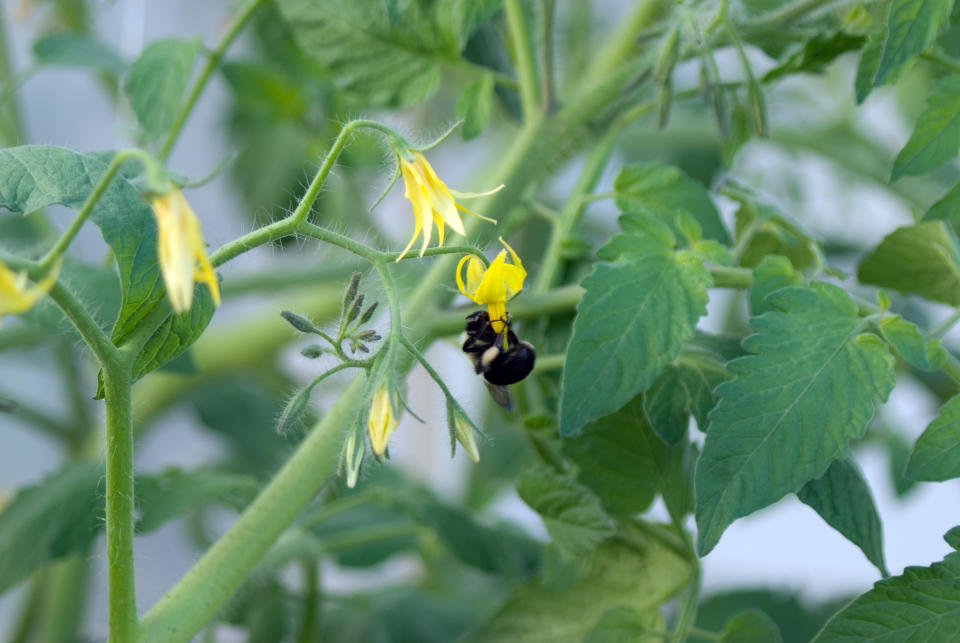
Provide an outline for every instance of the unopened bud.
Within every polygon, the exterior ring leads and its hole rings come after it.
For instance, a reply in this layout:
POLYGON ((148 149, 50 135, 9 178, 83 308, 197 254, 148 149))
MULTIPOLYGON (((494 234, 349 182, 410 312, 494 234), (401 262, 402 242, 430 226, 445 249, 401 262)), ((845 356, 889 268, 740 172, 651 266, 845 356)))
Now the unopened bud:
POLYGON ((304 317, 289 311, 281 311, 281 316, 297 330, 304 333, 317 333, 317 328, 309 320, 304 317))
POLYGON ((353 273, 344 293, 342 310, 346 310, 356 297, 362 273, 356 272, 353 273))
POLYGON ((277 434, 284 435, 292 427, 297 424, 307 408, 313 386, 312 385, 305 388, 300 391, 288 401, 277 422, 277 434))
POLYGON ((360 333, 355 336, 356 339, 362 341, 376 341, 382 338, 373 330, 367 330, 360 333))
POLYGON ((448 420, 451 432, 456 440, 464 449, 473 462, 479 463, 479 453, 475 438, 475 431, 470 421, 464 416, 460 410, 448 403, 448 420))
POLYGON ((364 300, 364 295, 362 293, 354 299, 353 303, 345 315, 345 323, 348 324, 358 317, 364 300))
POLYGON ((312 344, 302 349, 300 352, 303 356, 311 359, 315 359, 321 356, 325 351, 323 347, 317 344, 312 344))
POLYGON ((362 325, 367 323, 372 317, 378 305, 378 301, 374 301, 364 312, 360 319, 359 324, 362 325))
POLYGON ((364 443, 361 439, 358 445, 357 435, 356 431, 351 431, 345 443, 343 453, 343 460, 347 487, 354 488, 358 479, 359 474, 364 454, 364 443))

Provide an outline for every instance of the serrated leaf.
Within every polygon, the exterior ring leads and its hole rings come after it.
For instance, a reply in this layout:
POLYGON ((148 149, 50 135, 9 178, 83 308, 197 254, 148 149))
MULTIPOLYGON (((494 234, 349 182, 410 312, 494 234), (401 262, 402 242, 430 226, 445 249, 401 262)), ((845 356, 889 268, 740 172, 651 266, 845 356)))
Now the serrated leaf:
POLYGON ((580 643, 609 611, 622 606, 643 612, 654 609, 685 587, 690 579, 690 564, 650 526, 637 526, 625 524, 615 537, 601 545, 590 562, 589 570, 579 581, 561 590, 546 590, 532 583, 517 589, 506 603, 469 641, 516 643, 580 643))
POLYGON ((619 606, 605 613, 585 637, 582 643, 631 643, 658 642, 663 640, 661 633, 665 628, 665 620, 662 614, 657 610, 640 611, 627 606, 619 606))
POLYGON ((942 220, 951 223, 955 229, 958 222, 960 222, 960 183, 957 183, 940 199, 930 207, 928 211, 922 216, 921 221, 927 221, 942 220))
POLYGON ((730 377, 722 358, 711 351, 691 345, 683 349, 675 361, 668 365, 644 395, 644 411, 652 429, 666 444, 675 444, 685 437, 691 413, 702 431, 707 427, 707 415, 716 404, 715 388, 730 377))
MULTIPOLYGON (((723 224, 718 211, 705 187, 677 168, 657 162, 628 164, 623 167, 614 182, 616 204, 623 211, 642 210, 662 215, 667 222, 682 212, 688 213, 699 224, 703 237, 729 245, 729 236, 723 224)), ((675 229, 676 235, 681 236, 681 232, 675 229)))
POLYGON ((766 301, 777 310, 751 319, 755 334, 744 340, 744 348, 755 353, 732 361, 727 366, 736 377, 716 389, 720 400, 713 412, 696 474, 697 517, 700 553, 706 555, 715 545, 726 527, 738 518, 769 505, 823 474, 832 461, 847 454, 849 440, 861 436, 874 411, 874 403, 885 399, 894 385, 893 358, 877 336, 863 332, 866 324, 858 317, 856 305, 841 288, 816 281, 809 288, 789 287, 768 295, 766 301), (789 457, 790 466, 781 464, 789 457))
POLYGON ((497 6, 498 2, 430 2, 426 0, 380 1, 332 0, 279 0, 278 5, 303 51, 330 72, 339 86, 362 101, 366 107, 389 106, 409 106, 426 100, 439 88, 443 67, 457 62, 470 34, 497 6))
POLYGON ((666 226, 647 216, 636 214, 621 216, 621 225, 632 232, 615 236, 601 251, 601 256, 613 263, 599 263, 581 285, 587 290, 579 304, 563 374, 560 432, 563 436, 573 435, 585 424, 615 411, 652 384, 665 365, 675 359, 683 345, 693 334, 697 320, 704 314, 711 277, 699 258, 688 252, 674 250, 673 236, 666 226))
POLYGON ((750 307, 751 313, 756 316, 774 309, 765 300, 767 295, 782 288, 792 286, 800 286, 802 282, 802 276, 794 270, 793 266, 787 258, 777 255, 766 256, 754 269, 752 282, 749 290, 750 307))
POLYGON ((825 522, 862 550, 869 561, 885 576, 889 575, 884 560, 882 525, 869 486, 856 466, 848 460, 835 460, 820 478, 809 482, 796 493, 800 500, 811 507, 823 518, 825 522))
POLYGON ((956 157, 960 148, 960 77, 950 76, 939 81, 929 98, 926 107, 919 117, 916 125, 909 139, 894 161, 891 181, 905 175, 918 175, 935 169, 947 161, 956 157))
POLYGON ((136 481, 137 519, 136 528, 138 533, 150 532, 190 510, 214 501, 226 502, 238 510, 242 509, 252 498, 258 488, 252 477, 205 469, 187 470, 172 468, 157 474, 138 475, 136 481))
POLYGON ((881 43, 879 58, 876 69, 872 75, 872 86, 876 87, 889 81, 893 71, 924 50, 933 42, 947 21, 953 0, 891 0, 885 33, 881 43))
POLYGON ((778 643, 782 640, 779 629, 773 621, 760 610, 753 609, 740 612, 733 616, 726 624, 719 640, 723 643, 778 643))
POLYGON ((740 254, 740 264, 745 267, 754 267, 760 264, 768 255, 780 255, 785 256, 796 269, 803 269, 814 264, 818 259, 815 241, 802 230, 801 226, 774 206, 765 202, 748 188, 735 184, 729 184, 723 193, 737 201, 740 205, 735 214, 735 227, 738 243, 745 243, 740 254))
POLYGON ((943 405, 938 416, 926 428, 917 441, 907 465, 906 474, 908 478, 918 481, 942 481, 960 477, 960 396, 954 396, 943 405))
POLYGON ((589 556, 602 542, 615 532, 614 522, 605 512, 598 497, 587 488, 568 476, 561 475, 545 467, 538 467, 527 472, 521 479, 517 487, 518 495, 541 517, 553 543, 565 554, 574 558, 589 556))
POLYGON ((887 341, 900 357, 912 366, 921 370, 930 371, 939 369, 946 362, 947 354, 939 339, 928 339, 923 336, 915 324, 903 319, 898 315, 893 315, 882 319, 878 325, 881 336, 887 341))
POLYGON ((127 69, 127 63, 120 55, 107 45, 89 36, 64 32, 43 37, 33 43, 33 53, 38 63, 48 65, 90 68, 117 75, 127 69))
MULTIPOLYGON (((874 86, 873 82, 883 51, 884 34, 875 33, 869 36, 861 51, 856 71, 854 89, 857 104, 861 104, 871 92, 874 86)), ((893 81, 899 74, 899 69, 891 71, 888 80, 893 81)))
POLYGON ((95 536, 103 514, 102 498, 97 494, 97 482, 103 475, 103 464, 98 462, 85 462, 66 466, 34 485, 20 489, 12 500, 0 510, 0 592, 5 591, 27 577, 30 573, 56 559, 86 551, 95 536))
POLYGON ((495 85, 492 74, 485 74, 466 86, 458 99, 456 111, 457 118, 463 121, 461 132, 464 140, 471 140, 481 133, 489 121, 493 106, 493 96, 495 85))
POLYGON ((949 545, 956 550, 960 550, 960 526, 952 528, 945 533, 943 537, 945 541, 949 545))
POLYGON ((185 40, 176 37, 152 41, 132 64, 124 83, 124 91, 140 126, 151 140, 155 140, 167 132, 173 123, 181 104, 181 100, 190 77, 199 44, 197 39, 185 40))
POLYGON ((858 270, 858 279, 862 282, 921 296, 956 306, 960 304, 960 250, 953 235, 942 221, 931 221, 899 228, 884 238, 877 248, 861 261, 858 270))
POLYGON ((664 448, 651 433, 644 418, 640 399, 636 398, 617 412, 587 425, 579 436, 564 441, 564 451, 578 466, 577 479, 596 493, 609 512, 616 514, 638 514, 649 506, 657 492, 658 484, 656 450, 664 448))
POLYGON ((955 552, 929 567, 907 567, 902 575, 882 580, 876 583, 872 589, 859 597, 828 621, 815 640, 819 643, 848 642, 871 640, 880 641, 954 641, 960 628, 960 552, 955 552))

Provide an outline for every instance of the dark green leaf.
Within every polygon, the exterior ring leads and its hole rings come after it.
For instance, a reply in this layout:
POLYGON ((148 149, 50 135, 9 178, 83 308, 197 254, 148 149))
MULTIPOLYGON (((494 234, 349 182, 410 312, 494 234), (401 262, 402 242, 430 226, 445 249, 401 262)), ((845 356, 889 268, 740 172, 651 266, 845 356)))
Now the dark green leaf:
POLYGON ((915 128, 908 141, 895 160, 891 177, 891 181, 905 175, 919 175, 934 169, 956 156, 960 150, 960 77, 951 76, 939 81, 928 100, 928 104, 919 117, 915 128))
MULTIPOLYGON (((725 244, 729 243, 729 236, 723 224, 718 211, 704 186, 674 167, 655 162, 625 165, 614 181, 617 206, 624 211, 640 210, 651 212, 664 217, 669 224, 682 211, 693 217, 699 224, 704 238, 712 239, 725 244)), ((675 234, 683 236, 675 227, 675 234)))
POLYGON ((876 87, 890 81, 892 72, 900 67, 914 56, 927 48, 935 39, 947 21, 953 0, 891 0, 885 33, 881 43, 880 53, 876 68, 872 75, 872 86, 876 87))
POLYGON ((902 498, 915 486, 916 482, 906 477, 906 469, 912 450, 912 445, 899 433, 891 432, 884 443, 888 454, 888 470, 892 487, 897 498, 902 498))
POLYGON ((923 215, 921 221, 943 220, 949 222, 956 229, 957 224, 960 223, 960 183, 957 183, 923 215))
POLYGON ((861 48, 865 41, 865 37, 852 35, 842 31, 838 31, 831 34, 815 34, 804 43, 802 47, 784 61, 766 73, 763 77, 763 82, 767 83, 781 77, 797 73, 817 73, 843 53, 861 48))
POLYGON ((12 501, 0 510, 0 592, 5 591, 27 577, 30 573, 54 560, 73 554, 85 553, 94 538, 103 516, 103 500, 97 493, 97 482, 103 476, 104 468, 102 462, 85 462, 67 466, 34 485, 20 489, 12 501))
POLYGON ((179 314, 171 313, 156 332, 148 339, 134 361, 132 374, 135 380, 140 378, 181 355, 199 338, 209 323, 216 309, 206 285, 200 284, 195 287, 193 303, 189 311, 179 314))
POLYGON ((715 388, 730 376, 721 357, 711 351, 691 345, 683 349, 675 361, 666 367, 644 396, 644 410, 652 428, 660 438, 669 444, 675 444, 685 436, 691 413, 702 431, 707 427, 707 415, 716 404, 715 388))
POLYGON ((228 62, 221 65, 221 72, 232 90, 245 115, 270 119, 276 121, 300 119, 304 117, 307 106, 304 89, 281 68, 275 65, 256 62, 228 62))
POLYGON ((947 352, 942 346, 939 339, 926 339, 920 332, 916 325, 903 319, 898 315, 892 315, 881 320, 878 326, 882 336, 896 352, 903 359, 912 366, 921 370, 930 371, 939 369, 947 359, 947 352))
POLYGON ((600 544, 614 533, 614 521, 605 513, 598 497, 570 477, 561 475, 545 467, 538 467, 527 472, 518 484, 517 491, 521 498, 540 515, 553 542, 567 555, 574 558, 589 556, 600 544))
POLYGON ((732 617, 726 624, 720 638, 721 643, 778 643, 782 641, 779 630, 774 622, 763 612, 755 609, 740 612, 732 617))
POLYGON ((573 435, 585 424, 615 411, 651 385, 666 364, 675 359, 683 345, 692 336, 697 320, 704 314, 711 277, 699 258, 687 251, 674 251, 674 236, 666 226, 648 216, 636 214, 621 216, 621 225, 630 232, 615 236, 601 251, 601 257, 613 263, 600 263, 583 282, 586 292, 579 304, 563 376, 560 433, 565 436, 573 435))
POLYGON ((656 451, 664 448, 652 434, 644 418, 640 400, 636 398, 617 412, 587 425, 579 436, 564 441, 564 451, 578 466, 577 479, 596 493, 607 510, 616 514, 638 514, 648 507, 656 494, 658 485, 656 451))
POLYGON ((767 295, 787 286, 800 286, 803 280, 801 275, 795 271, 793 266, 787 258, 777 255, 766 256, 753 270, 753 279, 749 293, 751 313, 756 316, 774 309, 766 303, 765 299, 767 295))
POLYGON ((835 460, 820 478, 809 482, 796 493, 800 500, 814 509, 828 524, 861 549, 869 561, 874 564, 883 576, 888 575, 884 559, 882 525, 869 487, 856 466, 848 460, 835 460))
MULTIPOLYGON (((799 601, 795 595, 780 590, 758 589, 754 590, 746 589, 711 595, 702 600, 698 607, 696 626, 707 631, 721 631, 730 619, 740 612, 759 609, 776 623, 785 643, 809 643, 829 617, 835 612, 836 608, 829 605, 812 609, 799 601)), ((842 599, 838 607, 848 602, 842 599)))
POLYGON ((941 409, 939 416, 932 421, 917 440, 907 466, 906 475, 911 479, 919 481, 942 481, 960 477, 960 396, 955 396, 946 402, 941 409))
POLYGON ((196 39, 186 40, 175 38, 152 41, 133 63, 124 83, 124 90, 140 125, 150 139, 156 139, 167 132, 173 123, 181 104, 181 100, 191 74, 199 43, 196 39))
POLYGON ((461 132, 464 140, 471 140, 481 133, 488 123, 493 107, 493 95, 495 84, 492 75, 486 73, 466 86, 458 99, 456 111, 457 118, 463 121, 461 132))
POLYGON ((640 611, 634 608, 626 606, 619 606, 605 613, 583 640, 583 643, 634 643, 659 641, 663 640, 659 633, 664 630, 665 620, 658 610, 640 611), (649 631, 654 633, 645 636, 649 631))
POLYGON ((481 642, 538 643, 546 641, 553 643, 580 643, 608 612, 622 606, 644 613, 651 611, 685 587, 690 577, 690 566, 673 545, 669 545, 653 526, 624 525, 615 537, 602 544, 592 559, 587 573, 576 583, 560 590, 548 590, 532 584, 518 588, 504 606, 469 640, 481 642))
POLYGON ((902 575, 881 580, 869 591, 862 595, 832 618, 816 638, 816 642, 891 641, 952 641, 960 630, 960 552, 955 552, 929 567, 907 567, 902 575))
POLYGON ((920 295, 929 299, 960 306, 960 250, 953 235, 942 221, 931 221, 899 228, 887 236, 874 251, 862 260, 858 269, 858 279, 862 282, 897 290, 904 293, 920 295))
POLYGON ((127 68, 127 62, 116 52, 105 44, 87 35, 64 33, 59 33, 43 37, 33 43, 33 53, 38 63, 48 65, 78 67, 82 67, 100 70, 113 74, 119 74, 127 68))
POLYGON ((960 526, 956 527, 953 527, 944 534, 944 539, 952 548, 956 550, 960 550, 960 526))
MULTIPOLYGON (((873 82, 883 51, 884 35, 879 33, 870 35, 862 49, 855 75, 855 96, 857 104, 861 104, 871 92, 874 86, 873 82)), ((891 71, 888 80, 894 81, 902 69, 902 67, 891 71)))
POLYGON ((815 281, 809 288, 789 287, 768 295, 766 301, 777 310, 750 320, 756 333, 744 340, 744 348, 755 353, 727 364, 736 377, 716 389, 721 402, 714 409, 696 476, 697 516, 700 553, 710 552, 730 522, 779 500, 784 494, 798 491, 807 481, 821 477, 831 462, 847 453, 849 440, 861 436, 877 401, 885 400, 894 384, 893 359, 878 336, 863 332, 866 324, 858 317, 856 305, 841 288, 815 281), (787 453, 792 465, 779 465, 787 453))
POLYGON ((158 474, 138 475, 136 481, 136 495, 138 511, 137 532, 144 533, 155 530, 167 522, 191 510, 214 501, 226 502, 239 510, 251 500, 256 490, 256 485, 251 477, 200 469, 188 471, 176 469, 169 469, 158 474))

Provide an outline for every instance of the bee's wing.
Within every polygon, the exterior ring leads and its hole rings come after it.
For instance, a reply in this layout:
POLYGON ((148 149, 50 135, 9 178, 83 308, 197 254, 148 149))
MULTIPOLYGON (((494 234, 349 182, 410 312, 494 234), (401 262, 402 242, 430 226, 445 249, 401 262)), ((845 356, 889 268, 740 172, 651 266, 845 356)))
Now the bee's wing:
POLYGON ((490 382, 484 379, 484 383, 488 389, 492 397, 500 406, 509 411, 513 410, 513 402, 512 397, 507 387, 490 383, 490 382))

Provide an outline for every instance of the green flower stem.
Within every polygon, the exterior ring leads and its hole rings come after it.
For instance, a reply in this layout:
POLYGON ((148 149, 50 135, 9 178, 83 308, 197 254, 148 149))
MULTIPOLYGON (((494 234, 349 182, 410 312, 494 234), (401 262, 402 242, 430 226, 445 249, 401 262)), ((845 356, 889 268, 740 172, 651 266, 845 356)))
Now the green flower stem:
POLYGON ((106 518, 105 522, 107 561, 109 643, 129 643, 136 639, 137 623, 134 572, 134 480, 131 388, 131 361, 107 364, 102 368, 105 396, 106 420, 105 454, 106 458, 106 518))
POLYGON ((713 287, 720 288, 746 289, 752 285, 753 271, 747 268, 719 266, 715 266, 710 269, 713 279, 713 287))
POLYGON ((539 111, 540 101, 538 95, 539 89, 532 48, 529 41, 529 36, 525 19, 523 6, 520 0, 505 0, 504 7, 519 83, 521 102, 525 121, 531 121, 539 111))
POLYGON ((181 107, 177 114, 158 155, 163 162, 167 159, 184 125, 206 85, 212 73, 217 67, 226 50, 261 5, 266 4, 266 0, 251 0, 235 16, 217 47, 210 54, 206 64, 191 89, 186 100, 181 107))
POLYGON ((632 50, 636 47, 638 34, 658 19, 665 8, 665 0, 640 0, 634 3, 633 8, 627 16, 620 21, 620 25, 616 32, 607 40, 608 44, 602 52, 593 61, 588 71, 584 73, 585 78, 603 77, 611 72, 627 58, 632 50))
MULTIPOLYGON (((428 248, 421 256, 428 257, 449 254, 463 255, 464 254, 471 254, 477 257, 483 262, 485 267, 489 267, 489 260, 482 250, 474 246, 466 245, 460 245, 458 246, 448 246, 428 248)), ((421 257, 416 251, 412 250, 405 255, 401 255, 399 252, 395 253, 386 252, 381 254, 382 260, 387 262, 401 260, 417 259, 421 257)))
MULTIPOLYGON (((23 144, 23 132, 18 103, 14 96, 4 96, 0 108, 5 114, 7 123, 0 123, 0 132, 2 146, 11 146, 23 144)), ((17 83, 13 73, 6 38, 6 25, 4 15, 0 11, 0 86, 7 88, 17 87, 17 83)))
POLYGON ((238 238, 226 243, 209 256, 213 266, 217 267, 238 256, 261 245, 295 234, 298 225, 288 217, 252 231, 238 238))
POLYGON ((400 337, 400 342, 407 350, 423 367, 441 390, 446 398, 448 403, 453 405, 462 412, 465 416, 467 415, 440 376, 421 352, 410 340, 401 334, 400 337))
POLYGON ((103 195, 109 184, 125 161, 132 158, 139 160, 148 167, 154 163, 144 151, 136 149, 126 149, 115 154, 104 173, 100 178, 78 212, 74 219, 55 244, 38 263, 38 269, 45 273, 63 256, 84 223, 92 212, 94 207, 103 195))
POLYGON ((207 623, 241 584, 248 574, 331 474, 335 471, 343 441, 356 422, 357 409, 364 386, 364 377, 353 379, 326 414, 311 431, 284 466, 234 524, 142 619, 138 640, 144 643, 171 643, 187 641, 207 623))

